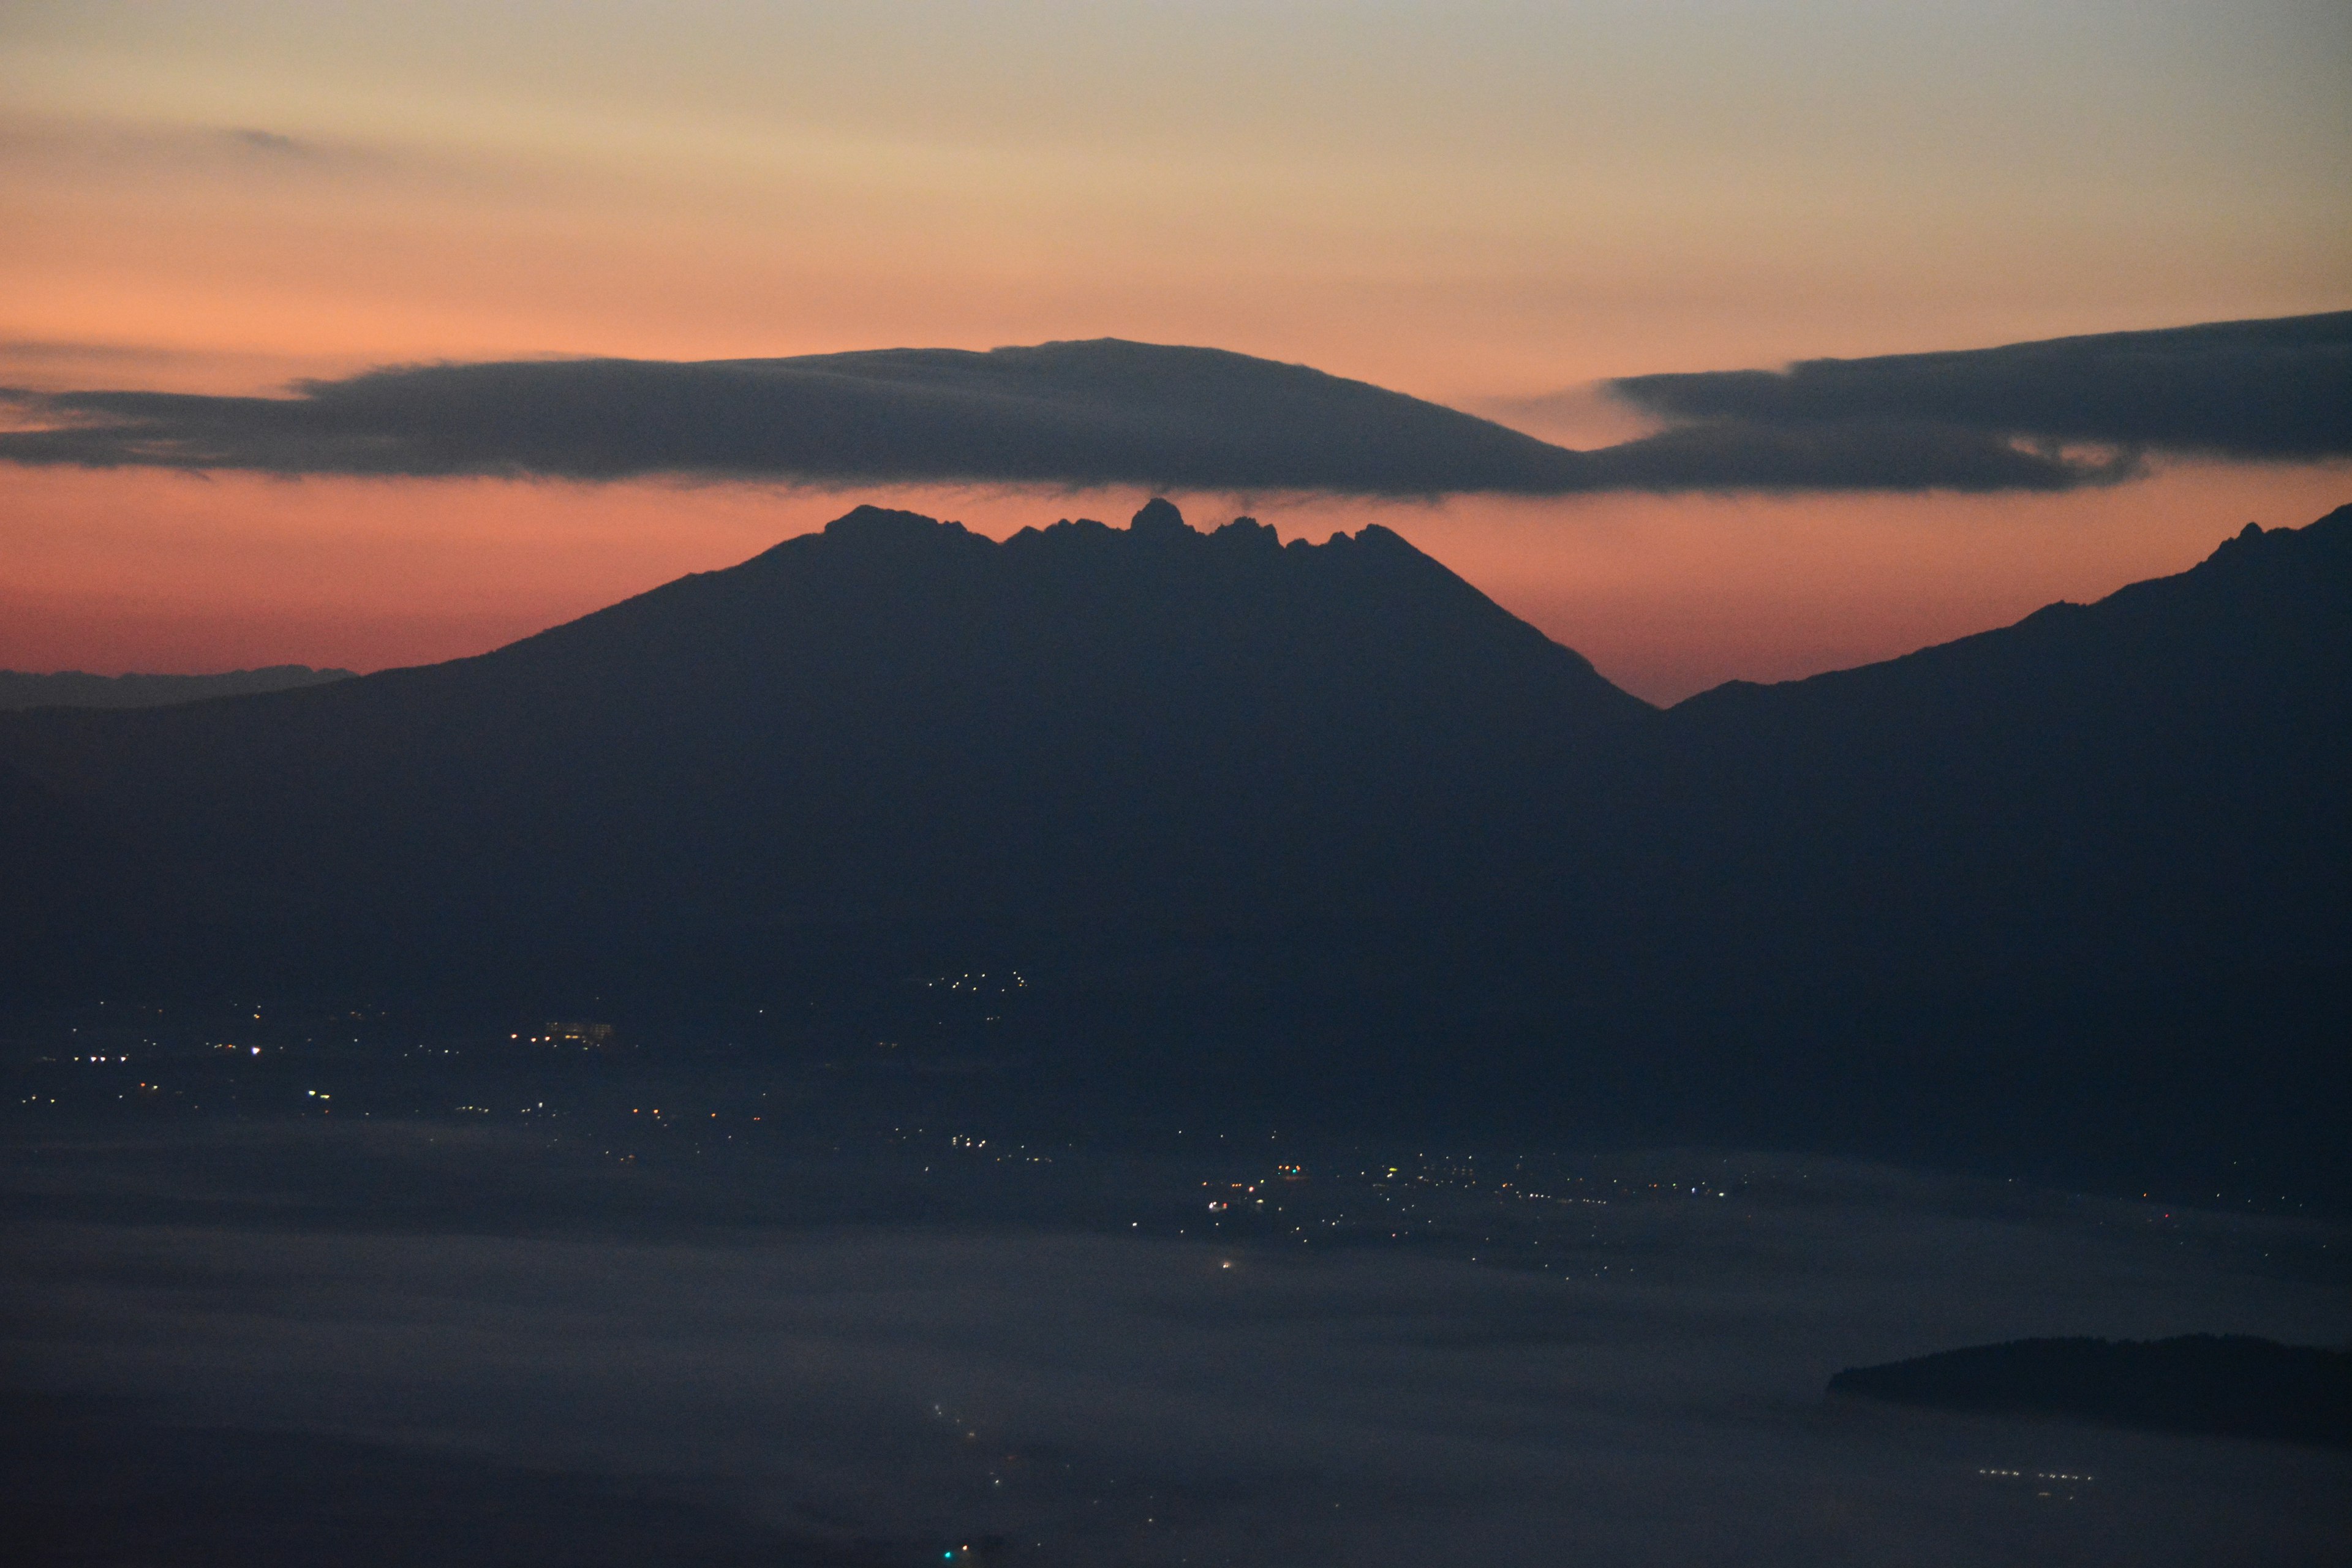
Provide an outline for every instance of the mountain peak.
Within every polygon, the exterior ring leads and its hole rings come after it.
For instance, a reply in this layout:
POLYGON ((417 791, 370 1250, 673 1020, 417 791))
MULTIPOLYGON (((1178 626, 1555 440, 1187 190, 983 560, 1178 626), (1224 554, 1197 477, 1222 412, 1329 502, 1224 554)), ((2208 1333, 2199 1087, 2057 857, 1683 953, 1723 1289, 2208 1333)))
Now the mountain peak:
POLYGON ((1130 520, 1130 532, 1142 537, 1173 538, 1195 532, 1185 521, 1180 510, 1164 498, 1153 497, 1130 520))
POLYGON ((2265 530, 2260 523, 2249 521, 2238 533, 2225 538, 2200 567, 2238 568, 2277 566, 2291 570, 2307 570, 2335 559, 2340 571, 2341 558, 2352 543, 2352 504, 2339 508, 2303 527, 2275 527, 2265 530))
POLYGON ((1352 533, 1339 530, 1319 544, 1299 536, 1284 542, 1275 528, 1245 514, 1204 531, 1190 523, 1177 506, 1164 497, 1151 497, 1134 514, 1124 531, 1092 518, 1064 519, 1047 527, 1027 527, 1003 542, 967 530, 961 522, 939 521, 919 513, 862 504, 825 525, 820 534, 788 539, 767 553, 780 559, 797 555, 818 539, 860 554, 878 552, 887 556, 929 545, 989 552, 1004 543, 1022 551, 1045 542, 1055 548, 1124 554, 1127 545, 1215 545, 1215 556, 1236 551, 1392 563, 1422 563, 1444 571, 1408 540, 1379 523, 1367 523, 1352 533))
POLYGON ((908 543, 928 540, 946 531, 960 535, 966 531, 960 522, 942 522, 921 514, 862 504, 825 525, 824 536, 848 543, 908 543))

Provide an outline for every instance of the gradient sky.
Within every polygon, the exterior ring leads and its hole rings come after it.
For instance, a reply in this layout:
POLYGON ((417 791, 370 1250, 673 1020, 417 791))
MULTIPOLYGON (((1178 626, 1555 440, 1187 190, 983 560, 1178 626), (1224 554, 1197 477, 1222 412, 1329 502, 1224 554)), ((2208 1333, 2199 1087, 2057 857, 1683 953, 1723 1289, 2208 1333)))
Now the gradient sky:
MULTIPOLYGON (((253 391, 381 363, 580 353, 694 358, 1095 337, 1200 343, 1317 365, 1590 446, 1644 427, 1586 389, 1598 379, 2345 309, 2352 285, 2352 10, 2332 4, 1934 5, 1833 4, 360 5, 79 4, 0 7, 0 385, 253 391)), ((370 668, 477 651, 685 572, 727 564, 872 498, 1003 531, 1070 514, 1124 519, 1140 494, 345 479, 0 468, 0 667, 192 670, 289 660, 370 668)), ((2125 486, 2051 496, 1599 497, 1424 505, 1182 496, 1196 521, 1251 510, 1290 534, 1385 522, 1650 699, 1878 658, 2191 563, 2246 521, 2296 525, 2352 497, 2352 468, 2176 461, 2125 486)))

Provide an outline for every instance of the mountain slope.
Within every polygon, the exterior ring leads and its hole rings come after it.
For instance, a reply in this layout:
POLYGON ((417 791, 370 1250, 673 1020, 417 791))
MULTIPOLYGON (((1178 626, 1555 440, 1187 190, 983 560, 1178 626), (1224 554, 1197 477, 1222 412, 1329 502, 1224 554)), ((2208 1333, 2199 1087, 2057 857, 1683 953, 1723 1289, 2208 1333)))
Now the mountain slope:
POLYGON ((2155 965, 2209 959, 2217 953, 2326 956, 2344 933, 2352 830, 2343 792, 2352 778, 2352 507, 2300 530, 2248 529, 2188 574, 2131 585, 2092 605, 2054 605, 2009 626, 1875 665, 1766 688, 1736 683, 1692 698, 1667 713, 1691 820, 1718 825, 1729 840, 1715 847, 1814 906, 1843 909, 1882 942, 1891 921, 1925 950, 1937 944, 2040 963, 2112 962, 2122 948, 2155 965))
POLYGON ((2337 1125, 2352 1079, 2352 508, 2303 529, 2242 533, 2193 570, 1883 664, 1771 687, 1723 687, 1669 710, 1626 812, 1663 847, 1637 884, 1654 960, 1625 994, 1671 1035, 1670 1054, 1705 1065, 1677 1095, 1711 1099, 1749 1137, 1810 1125, 1864 1152, 2054 1169, 2066 1179, 2193 1164, 2237 1181, 2259 1166, 2284 1184, 2352 1191, 2337 1125))

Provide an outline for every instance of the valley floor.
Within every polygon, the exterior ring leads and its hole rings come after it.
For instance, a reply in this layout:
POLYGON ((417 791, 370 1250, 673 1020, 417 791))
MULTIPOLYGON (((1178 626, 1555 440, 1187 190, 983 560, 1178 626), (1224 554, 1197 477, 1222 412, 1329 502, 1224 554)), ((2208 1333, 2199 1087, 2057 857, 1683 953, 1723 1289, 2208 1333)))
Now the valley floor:
POLYGON ((37 1561, 94 1563, 429 1562, 1160 1564, 2263 1563, 2342 1560, 2352 1456, 2325 1450, 1840 1405, 1822 1394, 1836 1369, 2021 1335, 2249 1332, 2312 1344, 2352 1339, 2352 1235, 2336 1217, 2116 1199, 1852 1163, 1691 1149, 1519 1149, 1286 1128, 1267 1117, 1208 1125, 1076 1125, 1035 1108, 1014 1065, 971 1057, 663 1068, 574 1040, 393 1039, 362 1022, 342 1054, 129 1031, 20 1040, 0 1130, 8 1512, 37 1561))

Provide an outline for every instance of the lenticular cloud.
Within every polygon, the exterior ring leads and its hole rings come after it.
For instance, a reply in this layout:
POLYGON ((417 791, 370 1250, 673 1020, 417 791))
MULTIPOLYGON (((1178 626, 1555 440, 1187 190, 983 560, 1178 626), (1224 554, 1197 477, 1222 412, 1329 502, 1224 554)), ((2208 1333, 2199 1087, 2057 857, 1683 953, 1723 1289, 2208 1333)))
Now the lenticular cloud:
POLYGON ((610 359, 423 364, 299 384, 284 397, 230 397, 130 390, 5 394, 18 417, 0 437, 0 461, 102 468, 149 466, 296 475, 545 477, 591 482, 660 476, 830 486, 903 482, 974 482, 1073 488, 1127 483, 1177 489, 1418 497, 1475 493, 1540 496, 1620 490, 2057 490, 2129 477, 2149 449, 2289 459, 2352 455, 2352 312, 1868 360, 1807 362, 1785 370, 1645 376, 1611 383, 1613 393, 1661 418, 1663 430, 1612 447, 1576 452, 1451 408, 1312 369, 1217 350, 1101 340, 978 352, 933 349, 688 363, 610 359))

